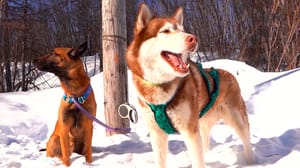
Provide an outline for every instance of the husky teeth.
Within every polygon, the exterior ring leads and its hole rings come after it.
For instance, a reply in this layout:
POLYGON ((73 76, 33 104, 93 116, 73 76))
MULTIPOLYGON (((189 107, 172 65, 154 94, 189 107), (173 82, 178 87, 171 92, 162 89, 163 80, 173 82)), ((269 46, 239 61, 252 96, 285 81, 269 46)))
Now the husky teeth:
POLYGON ((186 68, 189 68, 190 64, 188 64, 187 63, 186 68))

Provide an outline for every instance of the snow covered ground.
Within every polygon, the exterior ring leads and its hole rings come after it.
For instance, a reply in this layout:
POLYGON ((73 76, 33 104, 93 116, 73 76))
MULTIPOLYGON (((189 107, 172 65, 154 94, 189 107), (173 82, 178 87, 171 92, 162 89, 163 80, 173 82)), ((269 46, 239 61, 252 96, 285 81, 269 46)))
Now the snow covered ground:
MULTIPOLYGON (((243 96, 247 104, 250 122, 251 136, 251 141, 257 164, 249 166, 243 165, 242 146, 240 140, 230 128, 222 124, 216 125, 212 131, 211 148, 209 152, 205 154, 206 163, 207 167, 219 168, 232 167, 273 167, 296 168, 300 167, 300 117, 299 100, 298 95, 300 95, 300 70, 289 75, 279 78, 275 78, 288 72, 274 73, 263 73, 241 62, 226 60, 217 60, 209 62, 203 63, 204 67, 213 67, 226 69, 236 76, 240 84, 243 96)), ((57 117, 57 111, 62 91, 59 87, 39 91, 4 93, 0 93, 0 167, 18 168, 49 167, 64 167, 58 159, 48 158, 45 156, 45 152, 39 152, 39 149, 44 148, 49 137, 53 130, 57 117)), ((126 168, 154 168, 154 163, 150 143, 146 127, 143 121, 139 120, 138 124, 132 124, 132 133, 125 135, 118 135, 110 137, 106 137, 103 127, 94 124, 93 148, 93 162, 90 164, 85 163, 84 157, 76 154, 72 154, 71 159, 71 167, 126 168)), ((180 135, 172 135, 169 139, 169 151, 167 163, 169 168, 184 167, 190 167, 191 163, 185 146, 180 135)), ((97 117, 104 122, 103 105, 103 100, 102 73, 92 77, 92 84, 95 91, 98 106, 97 117)), ((136 97, 130 78, 129 80, 129 91, 130 103, 136 106, 136 97)))

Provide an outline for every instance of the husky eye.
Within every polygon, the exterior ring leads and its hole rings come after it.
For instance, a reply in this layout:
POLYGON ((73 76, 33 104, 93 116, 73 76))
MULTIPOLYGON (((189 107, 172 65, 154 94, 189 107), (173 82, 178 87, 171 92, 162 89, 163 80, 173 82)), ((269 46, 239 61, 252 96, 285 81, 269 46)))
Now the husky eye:
POLYGON ((167 34, 172 32, 168 29, 164 29, 166 30, 163 30, 159 33, 166 33, 167 34))

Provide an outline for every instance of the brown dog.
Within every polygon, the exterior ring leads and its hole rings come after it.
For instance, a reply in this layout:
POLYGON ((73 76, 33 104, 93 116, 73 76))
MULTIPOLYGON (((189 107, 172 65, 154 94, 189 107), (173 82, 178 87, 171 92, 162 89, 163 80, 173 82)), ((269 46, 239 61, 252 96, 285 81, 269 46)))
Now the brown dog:
POLYGON ((138 93, 139 103, 144 113, 144 118, 147 122, 150 133, 151 143, 153 150, 157 167, 162 168, 166 168, 167 145, 168 134, 178 132, 183 136, 192 161, 193 168, 201 168, 205 167, 203 152, 207 150, 209 146, 209 136, 211 128, 221 119, 233 128, 242 140, 244 146, 245 156, 248 163, 253 163, 253 156, 251 148, 248 118, 245 104, 241 95, 238 83, 234 76, 228 72, 220 69, 216 70, 205 69, 204 75, 202 74, 203 69, 189 60, 189 55, 194 53, 197 49, 198 43, 195 36, 184 32, 183 23, 183 11, 181 7, 170 17, 153 17, 148 7, 142 3, 138 13, 134 31, 134 38, 128 48, 126 57, 128 65, 133 74, 133 82, 138 93), (205 115, 199 115, 205 107, 210 107, 205 115), (210 104, 212 97, 216 98, 213 104, 210 104), (214 92, 214 90, 219 90, 219 92, 214 92), (211 92, 218 93, 213 95, 211 92))
POLYGON ((86 74, 80 57, 87 48, 87 43, 84 43, 76 49, 68 48, 55 48, 51 53, 34 60, 34 63, 39 70, 54 73, 59 79, 61 83, 61 86, 66 95, 62 98, 58 112, 58 119, 54 130, 47 144, 47 157, 59 157, 66 166, 70 166, 70 157, 73 152, 84 155, 86 160, 88 163, 92 162, 92 146, 91 148, 92 141, 93 127, 92 120, 82 113, 80 111, 76 106, 73 101, 76 100, 88 111, 95 116, 96 114, 96 104, 93 91, 90 85, 90 79, 86 74))

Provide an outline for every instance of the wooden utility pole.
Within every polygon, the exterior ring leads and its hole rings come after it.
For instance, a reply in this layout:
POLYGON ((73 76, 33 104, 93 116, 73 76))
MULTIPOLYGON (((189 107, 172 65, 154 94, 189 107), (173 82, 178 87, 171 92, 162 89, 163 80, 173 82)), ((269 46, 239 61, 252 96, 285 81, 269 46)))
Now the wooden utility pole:
MULTIPOLYGON (((106 121, 107 124, 113 127, 129 127, 129 121, 125 119, 120 118, 118 114, 118 106, 123 103, 127 101, 127 70, 125 61, 126 41, 126 19, 125 0, 102 0, 102 38, 103 60, 104 99, 104 106, 106 121)), ((108 131, 105 133, 109 136, 120 133, 122 132, 116 132, 108 131)))

